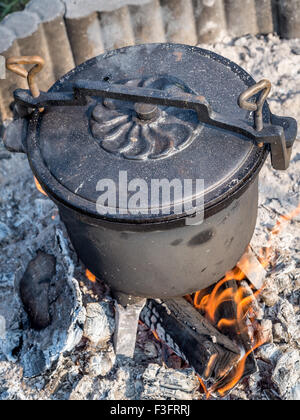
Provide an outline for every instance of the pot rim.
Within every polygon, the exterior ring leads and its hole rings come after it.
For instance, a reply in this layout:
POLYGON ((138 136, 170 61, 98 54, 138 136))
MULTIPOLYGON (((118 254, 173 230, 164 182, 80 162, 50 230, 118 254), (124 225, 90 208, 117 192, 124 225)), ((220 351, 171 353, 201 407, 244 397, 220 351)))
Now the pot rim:
MULTIPOLYGON (((59 203, 82 214, 90 217, 108 222, 132 225, 132 224, 149 225, 153 225, 171 221, 184 222, 187 217, 193 216, 188 214, 177 216, 173 214, 160 216, 154 219, 144 219, 140 217, 122 219, 119 214, 114 216, 116 217, 101 215, 97 212, 95 203, 76 195, 56 180, 44 162, 38 146, 37 147, 36 129, 40 116, 37 110, 29 124, 27 142, 27 155, 32 172, 42 187, 50 198, 59 203)), ((205 205, 204 212, 204 218, 206 219, 224 209, 228 207, 232 202, 243 194, 255 180, 264 164, 269 152, 268 146, 259 149, 255 167, 250 171, 246 172, 246 174, 235 187, 221 195, 216 199, 205 205)))

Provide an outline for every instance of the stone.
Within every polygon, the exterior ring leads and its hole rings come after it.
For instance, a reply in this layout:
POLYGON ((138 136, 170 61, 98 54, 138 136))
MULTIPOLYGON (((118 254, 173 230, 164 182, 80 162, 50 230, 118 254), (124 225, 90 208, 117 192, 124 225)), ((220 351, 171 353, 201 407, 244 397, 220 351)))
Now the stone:
POLYGON ((299 0, 279 0, 278 4, 279 10, 279 20, 280 32, 281 36, 289 39, 294 38, 300 38, 300 7, 299 0))
POLYGON ((52 61, 54 75, 56 80, 60 78, 73 69, 75 65, 73 54, 68 36, 66 25, 65 21, 63 16, 55 19, 50 22, 43 22, 43 29, 46 36, 49 50, 52 61), (56 46, 59 45, 59 48, 56 46))
POLYGON ((27 37, 33 34, 37 30, 40 23, 40 20, 37 14, 26 11, 20 11, 22 12, 17 12, 10 14, 6 17, 5 17, 1 23, 1 26, 13 32, 16 38, 20 38, 22 39, 27 37))
POLYGON ((2 25, 0 25, 0 54, 5 51, 9 49, 12 45, 16 37, 16 36, 12 30, 8 28, 6 28, 2 25))
POLYGON ((25 10, 29 12, 37 14, 39 17, 41 22, 49 22, 58 18, 64 15, 65 11, 65 6, 63 0, 31 0, 26 6, 25 10))
POLYGON ((151 0, 151 2, 144 5, 134 6, 130 6, 130 15, 132 19, 132 22, 136 44, 141 44, 149 42, 165 42, 165 35, 164 28, 159 0, 151 0))
POLYGON ((66 8, 66 17, 72 19, 84 17, 96 11, 99 12, 105 11, 108 12, 116 10, 124 6, 129 5, 139 5, 147 4, 150 0, 97 0, 64 0, 66 8))
POLYGON ((239 36, 247 34, 253 34, 257 33, 257 24, 256 17, 255 0, 225 0, 225 9, 227 18, 227 22, 229 31, 232 36, 239 36))
POLYGON ((273 21, 274 16, 273 18, 272 0, 255 0, 256 12, 258 30, 260 34, 268 34, 274 32, 275 32, 274 27, 273 21))
POLYGON ((193 4, 194 4, 194 12, 196 21, 196 25, 198 36, 198 41, 202 43, 215 42, 213 41, 221 40, 225 35, 227 31, 226 24, 226 20, 224 7, 223 0, 195 0, 193 4))
POLYGON ((166 40, 169 42, 180 43, 190 45, 197 45, 198 37, 196 29, 196 24, 195 20, 194 15, 193 5, 191 0, 161 0, 160 2, 162 9, 162 13, 165 25, 166 40))
POLYGON ((98 14, 95 12, 79 19, 72 19, 70 18, 66 19, 66 26, 69 40, 73 54, 75 64, 79 65, 88 60, 103 53, 104 51, 104 47, 102 38, 101 31, 100 23, 98 18, 98 14))
POLYGON ((115 328, 114 319, 111 306, 109 302, 102 301, 98 303, 89 303, 86 308, 86 319, 84 327, 84 336, 88 338, 93 346, 104 347, 108 342, 111 338, 115 328))
POLYGON ((101 26, 103 38, 104 45, 106 50, 112 50, 135 44, 135 40, 131 18, 128 7, 123 7, 119 9, 111 12, 102 12, 101 17, 101 26))

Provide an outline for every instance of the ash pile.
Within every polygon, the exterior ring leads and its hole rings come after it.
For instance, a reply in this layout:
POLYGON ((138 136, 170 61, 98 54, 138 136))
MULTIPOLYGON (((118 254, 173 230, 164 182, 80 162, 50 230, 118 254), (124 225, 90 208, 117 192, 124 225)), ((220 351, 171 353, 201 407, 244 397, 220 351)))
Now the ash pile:
MULTIPOLYGON (((165 399, 206 399, 207 395, 192 368, 143 323, 139 324, 134 359, 117 360, 113 344, 115 325, 114 302, 107 287, 92 277, 79 262, 68 240, 54 204, 37 190, 25 156, 12 156, 1 147, 0 152, 0 358, 0 399, 108 400, 165 399)), ((224 399, 243 400, 300 400, 300 334, 299 321, 300 281, 300 212, 294 213, 300 202, 300 139, 296 139, 290 170, 286 172, 275 172, 268 161, 260 176, 260 201, 257 225, 251 246, 258 254, 263 249, 270 249, 270 260, 264 287, 254 303, 257 319, 261 324, 265 343, 254 352, 259 371, 240 382, 224 399), (285 214, 293 214, 289 221, 281 218, 285 214), (281 219, 283 229, 275 229, 281 219)), ((257 79, 269 78, 274 86, 269 103, 274 113, 294 116, 300 122, 300 40, 284 41, 273 35, 265 37, 248 36, 233 40, 229 38, 220 44, 200 46, 216 51, 241 65, 257 79)), ((209 398, 221 398, 214 395, 209 398)))

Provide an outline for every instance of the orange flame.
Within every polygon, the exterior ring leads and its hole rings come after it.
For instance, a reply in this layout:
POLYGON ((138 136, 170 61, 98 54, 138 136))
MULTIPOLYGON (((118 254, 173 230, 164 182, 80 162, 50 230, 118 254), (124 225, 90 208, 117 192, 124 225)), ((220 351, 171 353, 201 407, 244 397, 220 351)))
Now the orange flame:
POLYGON ((96 276, 87 269, 86 270, 86 276, 88 279, 89 280, 93 283, 97 282, 96 281, 96 276))
POLYGON ((151 331, 153 335, 157 341, 161 341, 156 331, 155 330, 151 330, 151 331))
MULTIPOLYGON (((260 336, 259 325, 255 319, 256 315, 253 306, 255 300, 263 289, 261 289, 250 295, 248 289, 240 284, 235 290, 229 283, 232 280, 239 282, 246 279, 245 274, 238 267, 228 272, 225 276, 214 288, 210 294, 203 291, 199 291, 194 294, 193 305, 204 314, 207 319, 221 331, 225 329, 232 328, 239 334, 249 330, 247 321, 251 323, 255 332, 251 338, 252 342, 252 347, 245 354, 231 372, 231 376, 229 382, 224 385, 222 380, 207 390, 202 379, 198 377, 202 387, 205 391, 207 398, 209 398, 212 392, 216 392, 220 395, 223 396, 235 386, 243 376, 245 369, 246 361, 250 354, 254 352, 259 347, 264 344, 264 340, 260 338, 254 338, 260 336), (234 305, 236 313, 236 319, 231 319, 223 318, 218 320, 218 313, 222 304, 231 300, 234 305), (227 284, 227 288, 222 287, 227 284)), ((288 215, 281 215, 279 219, 270 233, 268 240, 268 246, 260 250, 260 261, 264 268, 268 267, 270 263, 272 251, 271 242, 274 236, 279 234, 286 224, 300 213, 300 205, 288 215)), ((251 266, 251 262, 246 260, 243 267, 251 266)), ((187 301, 191 301, 191 296, 186 296, 187 301)))
POLYGON ((47 197, 48 196, 46 192, 44 191, 36 177, 34 177, 34 179, 36 187, 40 193, 41 193, 47 197))
POLYGON ((223 396, 229 391, 236 385, 237 385, 241 378, 242 378, 245 368, 246 361, 250 354, 254 352, 256 349, 264 344, 264 341, 260 341, 254 345, 243 357, 238 364, 235 371, 235 374, 231 381, 223 387, 217 389, 218 383, 215 387, 218 393, 222 396, 223 396))
POLYGON ((201 386, 203 391, 205 394, 207 399, 211 398, 210 397, 210 393, 207 389, 207 388, 204 383, 204 382, 200 376, 198 375, 196 375, 201 386))

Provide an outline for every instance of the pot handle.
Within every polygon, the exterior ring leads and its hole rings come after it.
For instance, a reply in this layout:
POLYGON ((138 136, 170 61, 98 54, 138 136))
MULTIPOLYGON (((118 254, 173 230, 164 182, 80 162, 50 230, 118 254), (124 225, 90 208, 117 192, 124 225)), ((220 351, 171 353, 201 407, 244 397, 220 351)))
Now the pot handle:
POLYGON ((239 96, 238 103, 241 108, 246 110, 255 112, 255 127, 257 131, 262 131, 264 126, 263 121, 263 107, 268 97, 271 90, 271 83, 268 79, 264 79, 249 88, 239 96), (249 100, 257 94, 260 93, 260 96, 258 97, 256 102, 250 102, 249 100))
POLYGON ((64 91, 41 93, 38 98, 33 98, 27 90, 17 90, 14 94, 16 102, 23 108, 38 108, 50 106, 86 106, 88 97, 100 97, 146 104, 177 107, 196 111, 199 121, 219 128, 240 134, 254 141, 259 145, 270 145, 273 165, 274 169, 284 170, 288 168, 290 160, 290 154, 287 149, 292 146, 297 134, 297 122, 291 118, 282 118, 276 117, 276 123, 271 113, 271 121, 263 127, 262 120, 262 113, 263 105, 269 92, 270 82, 263 81, 249 89, 240 96, 241 105, 256 111, 254 127, 247 119, 237 119, 236 112, 232 109, 230 114, 221 114, 214 111, 205 97, 188 93, 183 93, 176 96, 171 92, 154 89, 128 86, 100 81, 78 80, 68 85, 68 90, 64 91), (263 90, 264 90, 257 103, 252 105, 248 101, 254 93, 263 90), (256 126, 262 130, 257 131, 256 126))
MULTIPOLYGON (((9 151, 17 153, 26 153, 25 143, 27 131, 27 120, 22 118, 30 114, 28 109, 20 106, 16 102, 16 107, 15 118, 4 127, 2 138, 4 145, 9 151)), ((45 60, 38 56, 22 56, 18 57, 11 57, 6 60, 6 69, 22 77, 27 79, 28 84, 32 97, 36 98, 40 96, 40 92, 35 77, 43 68, 45 64, 45 60), (31 69, 28 72, 22 65, 32 65, 31 69)), ((44 111, 44 108, 39 108, 40 113, 44 111)))
MULTIPOLYGON (((35 78, 38 73, 41 72, 45 64, 45 60, 39 56, 22 56, 18 57, 11 57, 6 60, 6 69, 22 77, 27 79, 28 84, 32 97, 36 98, 40 96, 40 91, 37 84, 35 78), (28 72, 24 67, 20 67, 24 65, 34 65, 28 72)), ((39 112, 43 112, 44 108, 39 108, 39 112)))

